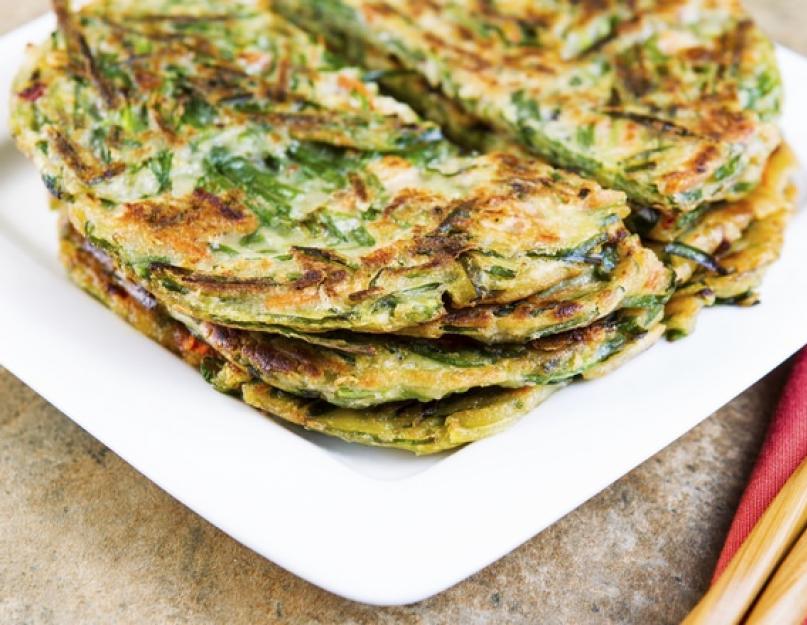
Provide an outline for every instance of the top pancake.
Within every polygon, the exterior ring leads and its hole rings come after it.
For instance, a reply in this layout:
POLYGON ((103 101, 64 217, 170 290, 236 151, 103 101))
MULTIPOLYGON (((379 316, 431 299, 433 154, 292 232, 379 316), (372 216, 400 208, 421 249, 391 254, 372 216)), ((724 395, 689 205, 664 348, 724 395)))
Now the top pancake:
POLYGON ((467 157, 442 138, 437 128, 360 80, 360 71, 340 65, 311 37, 253 2, 95 2, 74 15, 60 10, 60 30, 36 49, 14 83, 11 128, 21 148, 36 162, 50 191, 64 201, 72 225, 145 281, 154 294, 182 313, 228 325, 255 328, 283 325, 309 331, 343 328, 375 332, 396 330, 444 317, 448 309, 515 301, 581 274, 619 230, 628 208, 623 194, 530 159, 499 152, 467 157))

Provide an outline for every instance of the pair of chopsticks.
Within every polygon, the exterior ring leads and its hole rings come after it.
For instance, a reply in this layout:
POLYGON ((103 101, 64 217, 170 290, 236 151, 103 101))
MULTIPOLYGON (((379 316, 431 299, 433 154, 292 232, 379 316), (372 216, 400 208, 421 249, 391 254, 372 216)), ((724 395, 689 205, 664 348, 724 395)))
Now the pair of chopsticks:
POLYGON ((721 576, 680 625, 731 625, 741 623, 748 625, 802 625, 807 618, 807 460, 806 458, 788 480, 754 527, 721 576))

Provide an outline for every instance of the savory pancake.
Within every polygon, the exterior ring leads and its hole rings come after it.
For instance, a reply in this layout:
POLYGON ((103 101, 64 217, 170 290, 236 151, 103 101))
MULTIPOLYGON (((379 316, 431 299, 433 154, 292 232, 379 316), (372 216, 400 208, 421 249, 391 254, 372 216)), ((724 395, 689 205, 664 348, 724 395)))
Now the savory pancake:
POLYGON ((786 208, 753 222, 742 236, 722 255, 717 258, 723 270, 722 275, 699 271, 687 285, 678 290, 669 301, 665 310, 665 321, 668 339, 678 339, 687 336, 693 332, 697 315, 703 308, 717 304, 727 304, 750 306, 760 302, 758 290, 766 271, 779 257, 784 240, 784 233, 792 211, 786 208))
POLYGON ((353 63, 363 54, 373 59, 390 57, 403 68, 414 71, 472 116, 503 131, 551 163, 583 172, 608 187, 622 189, 639 205, 689 212, 705 202, 739 198, 756 184, 769 154, 779 142, 779 133, 773 122, 779 111, 781 95, 779 75, 771 42, 758 30, 736 0, 677 0, 589 2, 482 0, 274 0, 274 6, 291 19, 349 49, 353 63))
POLYGON ((259 328, 281 325, 311 332, 340 328, 382 333, 438 319, 450 311, 474 305, 514 302, 583 273, 601 258, 629 211, 623 194, 528 158, 502 152, 465 156, 441 137, 439 129, 362 81, 359 69, 344 67, 310 36, 252 2, 98 0, 75 14, 60 9, 59 30, 48 41, 33 49, 13 88, 11 127, 20 148, 35 161, 51 194, 64 200, 73 227, 147 282, 150 292, 186 315, 232 326, 259 328), (593 244, 584 257, 578 251, 593 244))
MULTIPOLYGON (((523 344, 484 345, 464 337, 429 339, 371 335, 347 332, 322 334, 311 339, 305 335, 247 331, 196 320, 178 313, 163 302, 159 302, 162 309, 183 324, 197 337, 234 365, 262 381, 285 392, 307 398, 318 398, 342 407, 359 408, 412 399, 429 401, 475 388, 492 386, 515 387, 550 384, 572 378, 612 355, 646 329, 612 316, 587 326, 523 344)), ((90 257, 110 275, 109 279, 126 291, 139 293, 139 299, 157 306, 158 301, 144 286, 123 275, 110 256, 79 235, 73 228, 67 228, 62 240, 63 255, 67 257, 90 257)))
MULTIPOLYGON (((469 391, 431 402, 409 401, 389 403, 363 409, 341 407, 315 398, 307 398, 285 392, 263 382, 249 369, 234 364, 209 344, 198 338, 185 326, 169 315, 151 294, 112 271, 103 255, 84 244, 80 236, 69 226, 62 229, 61 259, 73 281, 140 331, 200 369, 205 378, 218 390, 242 397, 245 402, 286 421, 352 442, 404 449, 419 454, 433 453, 455 447, 496 433, 533 408, 569 380, 512 389, 494 387, 469 391)), ((586 372, 594 376, 616 366, 653 342, 663 329, 654 313, 642 311, 624 312, 623 326, 632 325, 634 338, 612 356, 586 372)))
POLYGON ((716 223, 713 228, 695 228, 691 240, 699 240, 701 247, 684 248, 689 259, 681 258, 675 269, 680 285, 666 306, 665 317, 668 338, 675 339, 687 336, 693 331, 697 315, 703 308, 717 304, 753 305, 759 302, 758 290, 766 271, 779 257, 784 241, 786 227, 795 208, 796 189, 792 179, 797 163, 791 150, 784 144, 771 158, 759 187, 746 198, 717 209, 735 218, 722 224, 716 223), (737 220, 746 223, 747 227, 737 228, 737 220))

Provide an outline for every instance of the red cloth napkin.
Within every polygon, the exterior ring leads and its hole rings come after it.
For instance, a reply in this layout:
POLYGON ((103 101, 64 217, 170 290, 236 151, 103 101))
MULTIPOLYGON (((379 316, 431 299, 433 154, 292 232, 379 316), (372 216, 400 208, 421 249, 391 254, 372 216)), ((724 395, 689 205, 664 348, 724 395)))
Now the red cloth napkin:
POLYGON ((758 459, 737 510, 717 564, 712 583, 717 580, 760 517, 790 476, 807 456, 807 348, 804 348, 797 356, 790 375, 769 428, 758 459))

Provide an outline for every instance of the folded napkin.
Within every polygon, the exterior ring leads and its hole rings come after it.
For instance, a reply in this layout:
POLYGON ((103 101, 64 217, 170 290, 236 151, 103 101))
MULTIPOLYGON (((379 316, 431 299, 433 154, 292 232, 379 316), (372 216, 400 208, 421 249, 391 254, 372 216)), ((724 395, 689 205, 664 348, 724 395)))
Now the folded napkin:
POLYGON ((740 502, 718 561, 712 582, 716 581, 768 506, 788 479, 807 456, 807 348, 804 348, 797 356, 773 419, 770 425, 757 462, 740 502))

